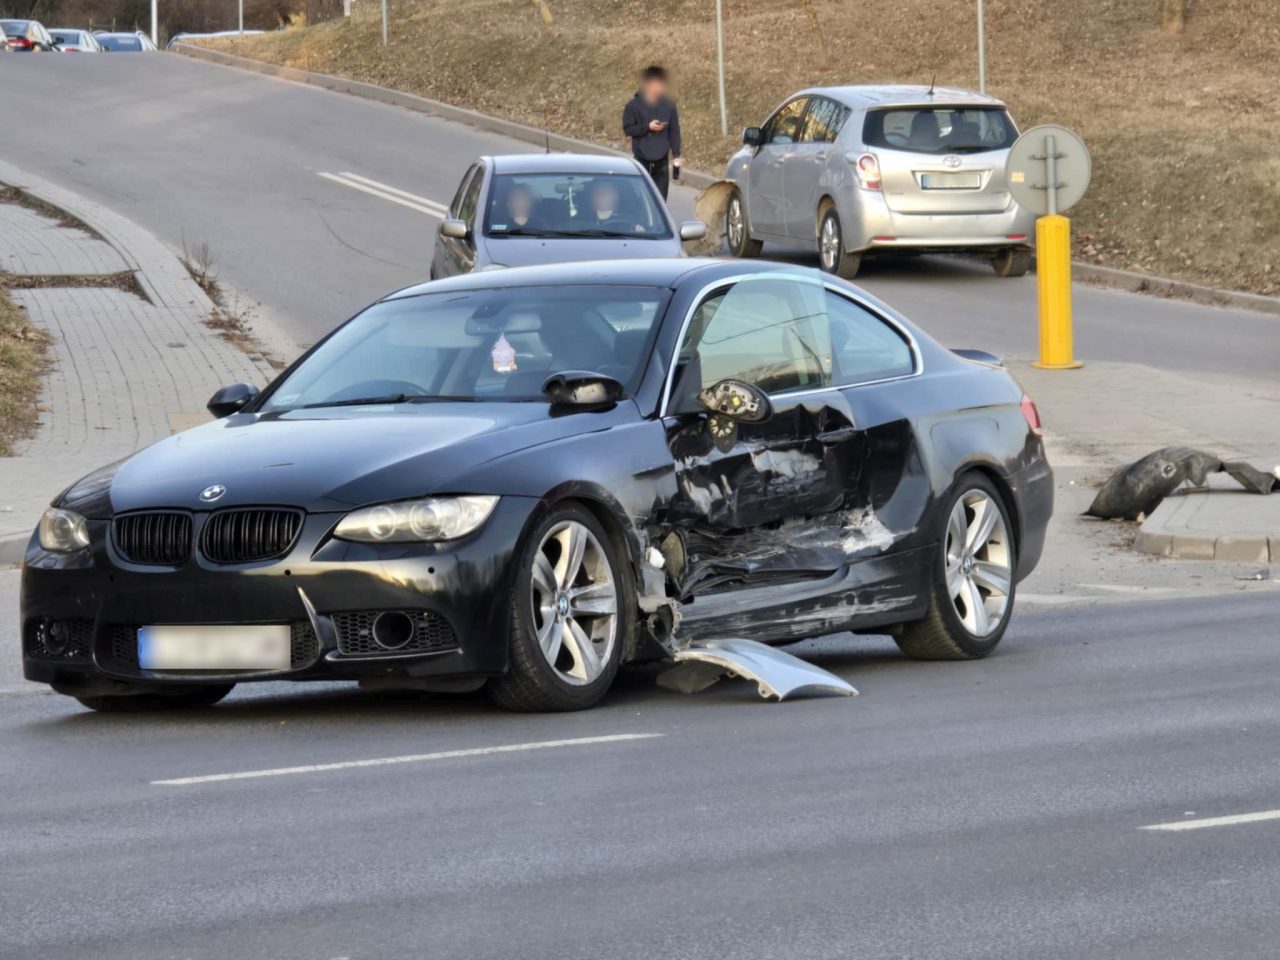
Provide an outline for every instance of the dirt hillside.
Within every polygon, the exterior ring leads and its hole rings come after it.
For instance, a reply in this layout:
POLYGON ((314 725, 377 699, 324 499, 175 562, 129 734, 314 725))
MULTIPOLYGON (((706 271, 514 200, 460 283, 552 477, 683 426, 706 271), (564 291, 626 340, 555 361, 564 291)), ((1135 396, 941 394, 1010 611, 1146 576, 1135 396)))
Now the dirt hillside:
MULTIPOLYGON (((989 91, 1007 101, 1021 126, 1052 120, 1081 132, 1095 155, 1095 180, 1089 196, 1073 213, 1079 259, 1261 293, 1280 294, 1280 138, 1277 134, 1280 27, 1280 0, 1196 0, 1183 34, 1162 33, 1158 0, 987 0, 989 91)), ((655 61, 671 67, 678 83, 688 162, 717 173, 736 144, 720 135, 715 93, 713 4, 708 0, 394 0, 390 48, 379 44, 378 4, 356 0, 358 14, 351 19, 217 44, 223 49, 288 65, 382 84, 621 147, 619 116, 640 67, 655 61)), ((877 4, 844 0, 725 0, 730 129, 758 122, 790 91, 810 84, 893 81, 976 86, 975 3, 971 0, 902 0, 877 4)))

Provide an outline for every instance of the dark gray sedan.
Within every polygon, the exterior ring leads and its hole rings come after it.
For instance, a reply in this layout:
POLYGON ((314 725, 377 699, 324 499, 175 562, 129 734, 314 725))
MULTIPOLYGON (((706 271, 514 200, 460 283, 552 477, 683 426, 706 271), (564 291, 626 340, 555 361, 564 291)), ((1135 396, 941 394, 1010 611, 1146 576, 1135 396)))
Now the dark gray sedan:
POLYGON ((481 157, 467 170, 450 205, 447 218, 440 226, 430 270, 432 280, 491 268, 589 260, 674 257, 683 255, 682 242, 705 237, 707 226, 696 220, 676 226, 650 178, 634 160, 624 157, 577 154, 534 154, 481 157))

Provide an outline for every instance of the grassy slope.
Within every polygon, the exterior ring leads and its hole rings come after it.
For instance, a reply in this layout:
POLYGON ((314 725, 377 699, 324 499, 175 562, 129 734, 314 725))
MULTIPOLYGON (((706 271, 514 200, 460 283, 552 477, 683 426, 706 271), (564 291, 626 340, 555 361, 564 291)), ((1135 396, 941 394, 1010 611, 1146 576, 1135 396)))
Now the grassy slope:
POLYGON ((40 376, 46 365, 46 336, 27 322, 24 314, 11 300, 4 285, 0 281, 0 456, 10 455, 13 441, 28 435, 34 427, 37 417, 37 402, 40 386, 40 376))
MULTIPOLYGON (((1218 0, 1198 4, 1183 36, 1160 33, 1158 0, 987 0, 990 91, 1007 100, 1021 125, 1055 121, 1079 130, 1095 154, 1095 180, 1089 196, 1073 213, 1078 256, 1104 264, 1280 295, 1280 154, 1276 153, 1276 52, 1280 47, 1279 0, 1218 0)), ((363 13, 355 19, 221 43, 224 49, 289 65, 379 83, 621 147, 620 107, 633 90, 636 70, 650 61, 669 65, 678 79, 688 159, 700 169, 719 171, 735 143, 720 136, 715 96, 713 6, 708 0, 545 0, 553 21, 545 24, 535 0, 393 0, 392 46, 385 52, 378 43, 377 5, 360 0, 363 13)), ((889 4, 842 0, 726 0, 726 49, 731 129, 758 122, 791 90, 814 83, 892 81, 976 85, 974 0, 894 0, 889 4)))

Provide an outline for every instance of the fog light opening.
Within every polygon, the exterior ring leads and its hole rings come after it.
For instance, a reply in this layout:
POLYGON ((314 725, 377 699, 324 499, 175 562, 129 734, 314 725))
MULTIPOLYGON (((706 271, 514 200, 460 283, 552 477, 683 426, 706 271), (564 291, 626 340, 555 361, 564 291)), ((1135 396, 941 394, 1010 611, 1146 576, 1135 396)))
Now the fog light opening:
POLYGON ((415 631, 415 621, 406 613, 390 611, 378 614, 372 625, 372 635, 375 642, 384 649, 393 650, 402 648, 413 638, 415 631))
POLYGON ((63 623, 46 619, 39 624, 38 631, 40 641, 47 653, 57 656, 63 655, 68 650, 69 632, 63 623))

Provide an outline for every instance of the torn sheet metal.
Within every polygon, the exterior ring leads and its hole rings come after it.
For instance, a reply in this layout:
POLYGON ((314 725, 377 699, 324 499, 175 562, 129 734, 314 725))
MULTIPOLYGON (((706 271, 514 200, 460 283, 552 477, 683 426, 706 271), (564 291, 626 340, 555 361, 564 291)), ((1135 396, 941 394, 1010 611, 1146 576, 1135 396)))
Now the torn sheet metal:
POLYGON ((721 638, 712 640, 694 641, 673 653, 678 665, 659 678, 660 683, 669 688, 691 693, 704 689, 725 674, 756 682, 761 697, 780 701, 796 695, 825 696, 854 696, 858 690, 836 675, 778 649, 756 641, 738 638, 721 638))
POLYGON ((1137 520, 1141 515, 1149 516, 1164 499, 1185 483, 1195 487, 1204 487, 1209 473, 1226 472, 1248 492, 1265 495, 1280 488, 1280 468, 1273 472, 1268 472, 1241 461, 1225 461, 1210 452, 1184 447, 1167 447, 1153 452, 1114 473, 1102 487, 1085 514, 1103 519, 1137 520))

